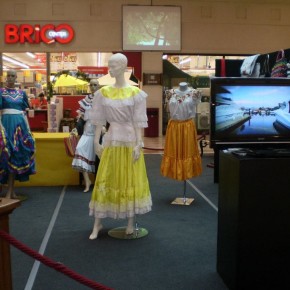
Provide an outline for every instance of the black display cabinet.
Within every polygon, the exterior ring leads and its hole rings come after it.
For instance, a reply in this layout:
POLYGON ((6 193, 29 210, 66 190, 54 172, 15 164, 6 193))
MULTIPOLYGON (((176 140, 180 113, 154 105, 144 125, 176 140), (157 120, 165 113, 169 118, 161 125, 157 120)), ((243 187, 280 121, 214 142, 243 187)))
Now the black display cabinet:
POLYGON ((221 151, 219 163, 219 194, 217 256, 217 271, 229 289, 247 290, 252 289, 290 289, 290 216, 290 158, 284 157, 279 158, 263 157, 246 157, 236 156, 231 153, 226 153, 221 151))

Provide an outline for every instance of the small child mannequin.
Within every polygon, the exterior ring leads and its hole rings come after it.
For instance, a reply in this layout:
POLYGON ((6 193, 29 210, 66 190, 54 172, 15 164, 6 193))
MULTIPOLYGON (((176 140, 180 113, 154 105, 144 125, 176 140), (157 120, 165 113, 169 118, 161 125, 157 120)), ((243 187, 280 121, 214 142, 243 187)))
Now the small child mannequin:
POLYGON ((95 173, 97 170, 95 163, 96 156, 95 155, 94 142, 95 126, 88 120, 87 120, 89 112, 91 109, 92 102, 94 97, 94 93, 98 90, 99 86, 99 82, 95 79, 91 79, 90 82, 90 86, 91 94, 79 102, 80 106, 78 111, 79 115, 79 118, 82 118, 84 124, 83 127, 83 131, 81 137, 79 141, 76 149, 74 158, 72 162, 72 167, 82 173, 85 185, 85 188, 83 192, 88 192, 92 183, 89 176, 89 173, 95 173))

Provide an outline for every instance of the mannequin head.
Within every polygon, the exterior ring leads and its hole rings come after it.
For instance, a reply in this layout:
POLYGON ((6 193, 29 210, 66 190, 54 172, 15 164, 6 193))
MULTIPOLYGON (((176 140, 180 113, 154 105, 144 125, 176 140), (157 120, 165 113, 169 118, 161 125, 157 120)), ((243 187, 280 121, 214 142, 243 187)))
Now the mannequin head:
POLYGON ((7 73, 7 77, 6 82, 7 80, 7 86, 10 87, 14 87, 15 85, 16 80, 17 78, 17 74, 15 70, 8 70, 7 73))
POLYGON ((96 92, 99 88, 99 83, 97 79, 93 79, 91 80, 90 81, 90 89, 91 93, 92 93, 96 92))
POLYGON ((128 61, 126 56, 120 53, 116 53, 111 56, 108 63, 109 71, 111 77, 115 77, 115 78, 121 75, 123 75, 127 67, 128 61))

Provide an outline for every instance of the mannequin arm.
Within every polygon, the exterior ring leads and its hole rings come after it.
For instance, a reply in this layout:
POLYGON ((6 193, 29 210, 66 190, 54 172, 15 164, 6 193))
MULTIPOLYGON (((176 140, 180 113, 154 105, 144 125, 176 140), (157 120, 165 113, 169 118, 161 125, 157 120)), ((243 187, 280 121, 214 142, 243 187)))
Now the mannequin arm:
POLYGON ((141 150, 143 146, 143 143, 141 135, 141 128, 139 128, 135 127, 136 141, 136 145, 133 149, 133 160, 134 162, 138 160, 139 159, 141 150))
POLYGON ((100 144, 99 143, 100 136, 102 131, 103 127, 102 125, 98 124, 96 127, 94 139, 94 143, 95 153, 100 159, 102 154, 103 148, 104 147, 100 144))

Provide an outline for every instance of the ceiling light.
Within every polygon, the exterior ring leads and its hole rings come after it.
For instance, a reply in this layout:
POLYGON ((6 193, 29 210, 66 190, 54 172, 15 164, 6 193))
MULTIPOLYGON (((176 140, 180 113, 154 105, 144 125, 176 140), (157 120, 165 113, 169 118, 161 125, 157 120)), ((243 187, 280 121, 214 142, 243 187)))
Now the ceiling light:
POLYGON ((183 64, 191 61, 191 58, 186 58, 182 60, 179 62, 179 64, 183 64))
POLYGON ((97 66, 100 67, 101 65, 101 59, 102 61, 101 57, 101 53, 99 51, 97 54, 97 66))
MULTIPOLYGON (((46 71, 46 69, 44 68, 29 68, 30 71, 37 71, 41 70, 42 71, 46 71)), ((24 71, 28 69, 20 69, 20 70, 24 71)))
POLYGON ((25 53, 32 58, 36 58, 36 55, 32 53, 28 52, 25 53))
POLYGON ((8 57, 4 55, 2 56, 3 60, 4 60, 6 61, 22 67, 25 68, 27 68, 28 70, 29 66, 23 63, 8 57))

